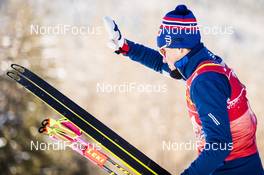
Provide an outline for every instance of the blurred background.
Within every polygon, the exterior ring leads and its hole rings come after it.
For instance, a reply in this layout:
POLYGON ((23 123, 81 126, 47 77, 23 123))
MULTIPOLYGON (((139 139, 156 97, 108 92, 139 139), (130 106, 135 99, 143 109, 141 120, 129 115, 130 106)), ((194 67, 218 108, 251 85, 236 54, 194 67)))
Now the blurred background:
POLYGON ((177 4, 184 3, 193 11, 200 25, 209 27, 202 34, 202 40, 211 51, 220 56, 235 70, 240 79, 247 87, 250 103, 258 118, 257 143, 263 161, 264 159, 264 110, 263 106, 264 96, 263 88, 264 64, 263 32, 264 20, 264 0, 258 0, 250 1, 246 0, 220 1, 203 0, 182 1, 168 0, 164 1, 154 0, 141 1, 115 0, 57 0, 53 1, 35 0, 0 0, 0 174, 41 174, 45 175, 70 174, 104 174, 102 171, 77 154, 69 150, 65 151, 30 151, 30 141, 45 141, 45 137, 38 134, 37 130, 42 120, 48 117, 57 118, 57 114, 53 113, 48 107, 15 83, 7 78, 6 73, 11 63, 17 63, 29 68, 40 75, 69 97, 123 137, 132 144, 173 174, 178 174, 186 168, 196 157, 196 150, 172 149, 164 148, 164 143, 185 143, 194 140, 191 123, 188 118, 185 106, 185 90, 184 83, 165 77, 129 60, 122 56, 114 54, 106 45, 108 37, 103 27, 102 17, 108 15, 115 19, 125 37, 153 48, 156 48, 155 40, 161 20, 164 14, 175 8, 177 4), (157 87, 165 87, 165 92, 143 92, 139 91, 123 92, 119 91, 107 92, 98 91, 98 85, 119 85, 133 83, 140 85, 151 85, 157 87), (32 26, 57 26, 61 25, 80 26, 88 26, 88 30, 85 34, 67 33, 63 34, 42 32, 37 33, 32 31, 32 26))

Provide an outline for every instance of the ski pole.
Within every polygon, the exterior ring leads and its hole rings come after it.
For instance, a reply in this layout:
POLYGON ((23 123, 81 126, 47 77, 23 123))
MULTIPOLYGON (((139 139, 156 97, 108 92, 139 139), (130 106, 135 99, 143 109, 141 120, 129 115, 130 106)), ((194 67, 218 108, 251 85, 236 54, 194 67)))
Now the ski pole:
POLYGON ((108 162, 115 166, 118 170, 127 175, 131 175, 130 173, 119 164, 117 163, 109 157, 95 148, 94 147, 91 143, 88 143, 82 140, 80 137, 82 133, 81 132, 76 126, 66 119, 62 118, 63 119, 55 120, 50 118, 48 119, 43 120, 42 125, 43 126, 39 128, 39 133, 44 133, 56 140, 59 140, 68 141, 72 143, 78 143, 82 146, 81 150, 80 147, 76 146, 76 144, 71 144, 71 148, 94 163, 106 172, 111 175, 118 175, 112 170, 106 166, 106 162, 108 162))

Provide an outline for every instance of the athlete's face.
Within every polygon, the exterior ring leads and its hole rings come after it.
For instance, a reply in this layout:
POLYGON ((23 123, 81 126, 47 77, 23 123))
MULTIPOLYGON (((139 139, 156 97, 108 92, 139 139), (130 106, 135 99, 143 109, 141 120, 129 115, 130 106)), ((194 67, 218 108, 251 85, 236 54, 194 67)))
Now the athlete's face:
POLYGON ((160 48, 159 51, 160 53, 163 57, 163 62, 168 64, 168 65, 171 70, 175 70, 177 68, 174 65, 176 61, 180 60, 183 57, 190 51, 189 49, 177 48, 160 48))

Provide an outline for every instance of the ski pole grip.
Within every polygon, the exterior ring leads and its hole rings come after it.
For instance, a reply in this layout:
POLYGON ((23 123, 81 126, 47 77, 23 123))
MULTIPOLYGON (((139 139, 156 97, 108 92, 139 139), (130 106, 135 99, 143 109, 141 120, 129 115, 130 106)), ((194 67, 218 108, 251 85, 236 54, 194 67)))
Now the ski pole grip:
POLYGON ((44 126, 44 127, 48 125, 49 123, 49 119, 46 119, 41 122, 42 126, 44 126))
POLYGON ((38 130, 39 133, 42 133, 46 131, 45 127, 40 127, 38 130))

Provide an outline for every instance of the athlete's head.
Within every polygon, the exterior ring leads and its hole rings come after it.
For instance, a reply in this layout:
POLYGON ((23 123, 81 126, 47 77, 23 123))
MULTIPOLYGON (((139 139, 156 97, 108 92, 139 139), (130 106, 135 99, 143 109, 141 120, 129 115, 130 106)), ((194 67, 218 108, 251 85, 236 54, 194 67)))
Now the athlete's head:
POLYGON ((178 5, 174 10, 169 12, 163 17, 162 21, 157 38, 157 43, 159 50, 163 57, 163 61, 168 64, 171 70, 173 70, 180 66, 185 65, 188 60, 182 58, 196 45, 200 42, 201 38, 199 30, 196 19, 192 12, 184 5, 178 5))

